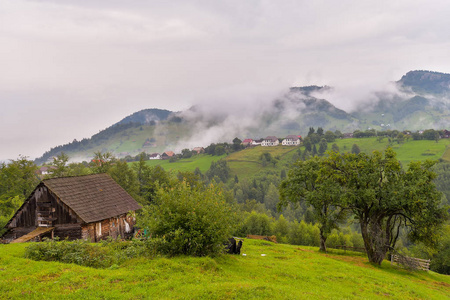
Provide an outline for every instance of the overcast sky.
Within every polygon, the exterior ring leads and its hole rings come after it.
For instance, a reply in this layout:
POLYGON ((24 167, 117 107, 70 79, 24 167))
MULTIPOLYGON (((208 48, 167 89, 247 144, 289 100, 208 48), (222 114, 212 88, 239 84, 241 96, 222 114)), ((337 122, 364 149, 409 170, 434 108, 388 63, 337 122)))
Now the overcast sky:
POLYGON ((301 1, 241 1, 165 1, 64 0, 44 1, 0 0, 0 159, 17 158, 19 154, 35 158, 51 147, 90 136, 138 110, 149 108, 160 108, 178 111, 197 103, 215 105, 239 106, 246 99, 251 99, 250 92, 261 96, 261 90, 271 95, 290 87, 315 84, 335 86, 339 93, 332 100, 337 107, 348 109, 355 103, 364 99, 369 91, 380 88, 388 82, 400 79, 407 71, 421 69, 450 73, 450 5, 448 1, 381 0, 301 1))

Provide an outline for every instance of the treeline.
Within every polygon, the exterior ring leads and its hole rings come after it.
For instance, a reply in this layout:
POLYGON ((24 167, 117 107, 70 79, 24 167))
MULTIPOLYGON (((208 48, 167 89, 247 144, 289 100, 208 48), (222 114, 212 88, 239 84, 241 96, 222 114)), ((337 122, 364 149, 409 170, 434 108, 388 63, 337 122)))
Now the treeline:
MULTIPOLYGON (((281 166, 277 158, 270 157, 280 168, 263 167, 256 177, 240 178, 232 173, 225 160, 213 162, 207 172, 203 173, 198 169, 193 172, 168 172, 159 166, 153 167, 146 165, 147 156, 143 152, 136 163, 129 164, 123 160, 119 160, 109 153, 97 152, 89 163, 68 163, 69 158, 63 153, 53 159, 48 177, 70 176, 104 172, 109 174, 140 203, 147 207, 159 202, 164 193, 183 185, 187 188, 201 191, 212 183, 220 189, 216 191, 235 215, 228 225, 230 234, 241 236, 249 234, 276 235, 279 242, 295 244, 317 246, 318 223, 312 207, 306 203, 288 204, 282 211, 278 211, 279 195, 279 185, 287 176, 288 165, 281 166)), ((0 221, 4 225, 34 188, 39 180, 35 173, 37 166, 23 157, 8 164, 2 164, 0 170, 0 214, 0 221)), ((334 229, 327 238, 327 247, 339 245, 361 247, 361 234, 357 224, 346 223, 339 230, 334 229)), ((435 182, 439 190, 444 193, 442 205, 448 204, 450 197, 450 164, 439 163, 435 168, 437 175, 435 182)), ((433 259, 443 254, 449 236, 445 234, 438 251, 409 243, 406 238, 406 233, 401 233, 399 245, 414 254, 423 256, 424 251, 433 259)), ((306 160, 310 158, 309 154, 304 158, 304 152, 299 147, 292 157, 291 163, 299 159, 306 160)), ((323 138, 326 132, 311 129, 310 137, 318 136, 323 138)), ((202 199, 202 191, 197 196, 202 199)), ((267 161, 266 157, 260 158, 267 161)), ((162 247, 168 247, 165 243, 162 247)))

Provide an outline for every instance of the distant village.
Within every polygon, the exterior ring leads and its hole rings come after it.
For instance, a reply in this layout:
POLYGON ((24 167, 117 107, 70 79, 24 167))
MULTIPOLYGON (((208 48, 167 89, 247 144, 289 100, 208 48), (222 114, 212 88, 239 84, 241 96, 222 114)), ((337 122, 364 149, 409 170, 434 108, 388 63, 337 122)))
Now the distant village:
MULTIPOLYGON (((350 133, 342 133, 339 138, 360 138, 378 135, 395 137, 388 134, 384 135, 381 133, 388 133, 392 132, 397 136, 400 132, 406 139, 410 138, 415 139, 434 139, 433 134, 437 139, 446 138, 450 138, 450 131, 446 130, 439 131, 431 130, 423 130, 415 132, 407 131, 387 131, 375 133, 375 130, 371 129, 365 131, 357 131, 350 133)), ((275 136, 268 136, 262 139, 254 139, 248 138, 243 140, 240 144, 244 147, 252 147, 259 146, 268 147, 281 145, 284 146, 300 146, 303 140, 301 135, 289 135, 284 138, 279 138, 275 136)), ((169 159, 177 155, 172 151, 166 151, 162 153, 153 153, 149 155, 149 159, 155 160, 156 159, 169 159)), ((196 154, 205 153, 205 147, 194 147, 191 151, 196 154)))
MULTIPOLYGON (((264 147, 273 146, 283 145, 286 146, 297 146, 301 144, 302 137, 299 135, 288 135, 285 139, 280 139, 275 136, 269 136, 263 139, 256 140, 248 138, 249 139, 244 139, 241 143, 244 147, 261 146, 266 146, 264 147)), ((166 151, 161 154, 159 153, 153 153, 149 155, 149 159, 153 160, 158 159, 169 159, 177 154, 172 151, 166 151)), ((197 154, 205 153, 205 147, 194 147, 191 151, 197 154)))
MULTIPOLYGON (((411 139, 416 140, 421 139, 434 140, 450 138, 450 130, 436 130, 430 129, 413 132, 405 130, 405 131, 390 130, 384 131, 376 131, 373 129, 369 129, 365 131, 356 130, 355 132, 343 133, 336 131, 336 134, 329 131, 324 134, 331 133, 337 138, 341 138, 345 139, 350 138, 361 138, 374 136, 383 137, 388 137, 397 140, 411 139)), ((236 145, 237 142, 241 147, 240 149, 259 146, 266 147, 271 147, 280 145, 285 146, 300 146, 303 141, 302 135, 289 135, 284 138, 279 138, 275 136, 267 136, 266 138, 256 139, 247 138, 242 141, 236 137, 231 145, 236 145)), ((144 152, 149 160, 172 160, 174 161, 179 158, 185 158, 184 152, 190 152, 189 156, 199 154, 208 153, 208 147, 195 147, 191 149, 183 149, 181 153, 178 154, 173 151, 165 151, 162 153, 152 153, 144 152)), ((50 157, 47 162, 38 171, 38 175, 46 175, 55 167, 50 165, 54 157, 50 157)), ((127 161, 135 161, 137 157, 133 157, 128 153, 118 153, 118 156, 127 161)), ((143 146, 151 147, 155 147, 154 141, 147 139, 143 146)), ((218 143, 221 144, 228 144, 226 143, 218 143)))

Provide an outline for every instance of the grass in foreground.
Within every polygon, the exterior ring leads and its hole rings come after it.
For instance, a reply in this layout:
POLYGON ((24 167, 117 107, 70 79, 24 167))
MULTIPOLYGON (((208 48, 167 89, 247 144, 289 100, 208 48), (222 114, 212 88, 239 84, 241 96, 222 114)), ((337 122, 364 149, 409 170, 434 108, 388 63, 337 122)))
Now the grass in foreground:
POLYGON ((0 245, 0 293, 4 299, 13 298, 42 299, 146 299, 150 298, 175 299, 183 298, 194 299, 324 299, 373 299, 390 297, 396 299, 448 299, 450 294, 450 277, 432 272, 410 272, 391 265, 386 261, 380 267, 369 264, 366 257, 353 253, 344 253, 336 250, 326 254, 319 253, 317 248, 274 244, 265 241, 245 240, 243 250, 248 256, 223 255, 216 258, 197 258, 187 257, 144 259, 133 259, 119 267, 115 266, 109 269, 96 269, 69 264, 50 262, 37 262, 22 258, 26 244, 0 245))

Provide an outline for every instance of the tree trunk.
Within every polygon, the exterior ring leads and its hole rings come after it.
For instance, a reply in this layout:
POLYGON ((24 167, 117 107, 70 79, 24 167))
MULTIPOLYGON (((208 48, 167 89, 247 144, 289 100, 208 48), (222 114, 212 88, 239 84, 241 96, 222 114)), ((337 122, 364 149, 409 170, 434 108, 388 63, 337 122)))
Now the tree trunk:
POLYGON ((320 230, 320 250, 321 252, 325 252, 327 251, 326 246, 326 241, 327 237, 324 234, 324 232, 322 228, 320 230))
POLYGON ((370 221, 366 224, 364 221, 360 221, 362 235, 366 252, 370 262, 380 265, 384 259, 388 250, 386 237, 384 235, 381 224, 375 221, 370 221))

